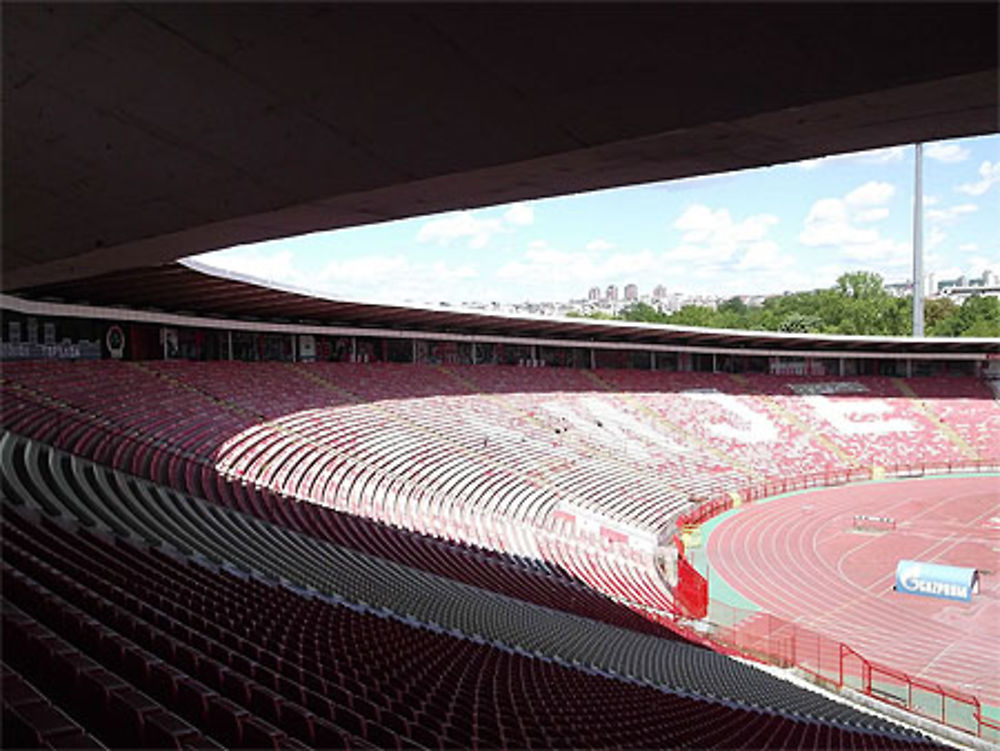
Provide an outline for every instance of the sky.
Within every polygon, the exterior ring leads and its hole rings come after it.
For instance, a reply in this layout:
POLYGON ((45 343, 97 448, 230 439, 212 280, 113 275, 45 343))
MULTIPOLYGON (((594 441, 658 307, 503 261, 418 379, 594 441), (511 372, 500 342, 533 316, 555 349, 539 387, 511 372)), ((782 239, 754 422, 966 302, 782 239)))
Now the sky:
MULTIPOLYGON (((670 292, 719 296, 773 294, 832 286, 842 272, 859 270, 875 271, 888 282, 906 282, 912 273, 914 146, 905 145, 768 167, 444 213, 355 228, 316 233, 216 251, 194 257, 203 263, 346 299, 411 304, 564 301, 585 298, 590 287, 636 283, 644 295, 661 283, 670 292)), ((986 268, 1000 274, 1000 134, 925 144, 923 166, 925 271, 941 279, 979 276, 986 268)))

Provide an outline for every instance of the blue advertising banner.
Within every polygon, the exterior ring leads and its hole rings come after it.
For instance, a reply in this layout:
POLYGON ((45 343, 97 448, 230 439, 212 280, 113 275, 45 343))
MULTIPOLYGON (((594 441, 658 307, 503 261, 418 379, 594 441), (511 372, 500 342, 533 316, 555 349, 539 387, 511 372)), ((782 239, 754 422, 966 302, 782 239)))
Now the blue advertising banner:
POLYGON ((978 591, 978 573, 976 569, 905 560, 900 560, 897 566, 894 590, 905 593, 953 600, 970 601, 973 593, 978 591))

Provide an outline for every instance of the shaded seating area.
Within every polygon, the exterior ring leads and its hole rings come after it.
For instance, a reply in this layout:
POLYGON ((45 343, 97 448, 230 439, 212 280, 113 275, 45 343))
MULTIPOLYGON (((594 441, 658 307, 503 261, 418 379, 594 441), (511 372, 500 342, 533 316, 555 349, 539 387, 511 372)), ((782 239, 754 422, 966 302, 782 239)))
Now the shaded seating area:
POLYGON ((338 604, 219 567, 212 567, 60 521, 8 507, 4 509, 3 610, 4 682, 19 688, 4 697, 5 731, 52 746, 80 738, 92 747, 245 748, 496 748, 725 746, 737 748, 913 748, 930 746, 915 734, 854 712, 821 720, 822 713, 797 714, 780 708, 767 712, 637 685, 420 627, 358 607, 338 604))

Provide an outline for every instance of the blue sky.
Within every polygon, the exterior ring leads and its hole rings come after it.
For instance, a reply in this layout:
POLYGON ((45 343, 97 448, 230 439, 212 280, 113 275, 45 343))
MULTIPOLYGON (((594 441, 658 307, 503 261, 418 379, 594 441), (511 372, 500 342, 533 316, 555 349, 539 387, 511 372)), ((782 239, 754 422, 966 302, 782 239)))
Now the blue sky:
MULTIPOLYGON (((906 145, 743 171, 432 215, 370 226, 312 234, 212 252, 196 258, 208 264, 349 299, 399 303, 560 301, 585 297, 590 286, 637 284, 642 295, 658 284, 688 294, 768 294, 830 286, 841 272, 861 269, 879 272, 889 282, 908 280, 911 266, 914 148, 906 145)), ((940 279, 1000 270, 1000 135, 924 144, 924 229, 925 269, 940 279)))

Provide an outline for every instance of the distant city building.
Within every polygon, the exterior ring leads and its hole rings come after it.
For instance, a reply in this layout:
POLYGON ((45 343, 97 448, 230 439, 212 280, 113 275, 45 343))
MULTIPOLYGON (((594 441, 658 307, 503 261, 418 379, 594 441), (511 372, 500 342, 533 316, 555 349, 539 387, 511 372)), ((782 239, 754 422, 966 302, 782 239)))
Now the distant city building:
POLYGON ((589 291, 587 300, 592 301, 597 301, 601 299, 601 289, 597 286, 592 286, 589 291))
POLYGON ((978 277, 970 278, 963 274, 954 279, 948 280, 941 280, 936 283, 935 294, 946 294, 950 295, 954 294, 953 290, 966 290, 973 291, 996 287, 1000 281, 995 271, 987 269, 978 277))
POLYGON ((652 295, 653 299, 657 300, 661 300, 667 297, 667 288, 661 284, 656 286, 653 290, 652 295))
POLYGON ((902 298, 912 294, 912 283, 908 281, 897 283, 883 284, 884 290, 889 294, 894 297, 902 298))
POLYGON ((957 279, 938 282, 938 292, 958 303, 962 303, 971 296, 980 295, 986 297, 995 297, 1000 298, 1000 280, 994 271, 987 269, 977 278, 968 279, 964 274, 957 279))
POLYGON ((632 283, 626 285, 624 289, 624 300, 632 302, 638 300, 638 288, 636 284, 632 283))
POLYGON ((618 287, 615 285, 609 285, 606 290, 605 298, 609 301, 613 302, 617 302, 619 298, 618 291, 618 287))

